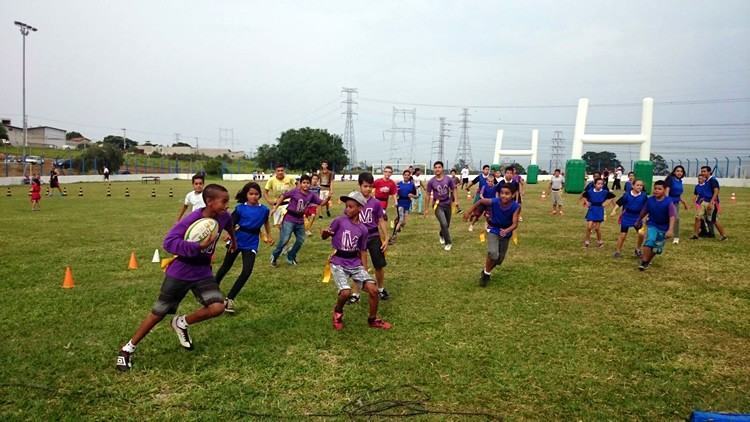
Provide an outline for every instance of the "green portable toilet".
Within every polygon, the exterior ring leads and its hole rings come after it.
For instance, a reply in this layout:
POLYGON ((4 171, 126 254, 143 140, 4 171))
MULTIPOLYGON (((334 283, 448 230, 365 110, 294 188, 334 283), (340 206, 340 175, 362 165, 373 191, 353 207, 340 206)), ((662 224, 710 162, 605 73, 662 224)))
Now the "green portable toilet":
POLYGON ((538 165, 534 164, 532 164, 527 168, 527 172, 526 183, 531 184, 537 184, 538 182, 538 177, 539 169, 538 165))
POLYGON ((585 187, 586 179, 586 161, 579 159, 571 159, 566 161, 565 172, 565 193, 582 193, 585 187))
POLYGON ((634 171, 636 180, 642 180, 644 184, 644 188, 647 194, 651 193, 653 182, 653 164, 651 161, 641 160, 635 162, 633 171, 634 171))

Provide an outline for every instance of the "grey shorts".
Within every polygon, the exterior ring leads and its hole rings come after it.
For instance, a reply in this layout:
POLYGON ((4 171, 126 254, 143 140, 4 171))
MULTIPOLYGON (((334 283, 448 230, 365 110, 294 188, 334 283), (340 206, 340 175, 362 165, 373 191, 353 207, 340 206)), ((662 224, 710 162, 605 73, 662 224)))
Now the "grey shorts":
POLYGON ((362 265, 351 268, 341 266, 334 264, 330 264, 332 276, 338 290, 339 291, 348 289, 352 289, 349 283, 349 277, 353 281, 358 284, 361 289, 364 283, 375 283, 374 279, 366 270, 362 265))
POLYGON ((220 290, 218 284, 213 277, 197 281, 189 281, 179 280, 169 277, 165 277, 161 287, 159 296, 152 308, 152 313, 159 316, 163 316, 176 313, 178 306, 184 298, 188 291, 192 291, 199 303, 204 306, 207 306, 214 303, 220 303, 224 301, 224 296, 220 290))
POLYGON ((557 205, 561 206, 563 205, 562 198, 562 191, 551 191, 552 203, 553 205, 557 205))
POLYGON ((510 240, 511 239, 507 237, 503 238, 493 233, 487 232, 487 254, 489 258, 496 262, 496 265, 500 265, 503 261, 507 252, 510 240))

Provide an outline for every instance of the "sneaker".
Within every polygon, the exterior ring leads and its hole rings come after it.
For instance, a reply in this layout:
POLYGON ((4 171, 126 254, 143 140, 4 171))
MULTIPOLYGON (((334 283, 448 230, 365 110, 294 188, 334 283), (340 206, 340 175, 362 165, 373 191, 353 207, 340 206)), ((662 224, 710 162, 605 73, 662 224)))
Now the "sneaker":
POLYGON ((641 271, 645 271, 648 266, 648 264, 642 261, 641 262, 638 268, 641 271))
POLYGON ((360 295, 358 294, 352 294, 349 298, 347 303, 351 305, 358 304, 360 300, 360 295))
POLYGON ((634 256, 639 258, 642 257, 642 251, 638 249, 635 249, 634 252, 634 256))
POLYGON ((312 231, 309 231, 309 230, 305 232, 306 236, 312 236, 312 231))
POLYGON ((597 244, 598 248, 603 248, 604 246, 604 241, 597 241, 597 244))
POLYGON ((695 235, 693 235, 688 239, 693 240, 698 240, 699 238, 699 236, 694 234, 695 235))
POLYGON ((473 232, 474 226, 473 222, 472 224, 469 225, 468 230, 469 232, 473 232))
POLYGON ((590 241, 584 241, 583 246, 584 248, 588 248, 590 245, 590 241))
POLYGON ((551 213, 551 215, 557 215, 557 211, 555 210, 554 209, 551 213))
POLYGON ((441 236, 440 235, 439 241, 441 245, 445 245, 445 239, 441 236))
POLYGON ((519 222, 523 222, 523 217, 519 216, 519 222))
POLYGON ((379 292, 379 296, 380 300, 387 300, 391 297, 390 296, 387 290, 384 288, 383 290, 379 292))
POLYGON ((615 251, 613 255, 613 258, 622 258, 622 256, 620 252, 619 251, 615 251))
POLYGON ((288 265, 296 266, 298 265, 296 260, 294 259, 288 259, 288 257, 286 261, 288 265))
POLYGON ((181 328, 177 323, 179 316, 174 316, 171 322, 171 326, 177 335, 179 343, 183 347, 188 350, 193 350, 193 345, 187 328, 181 328))
POLYGON ((282 250, 281 255, 287 255, 287 254, 291 248, 289 246, 285 246, 282 250))
POLYGON ((673 240, 673 244, 679 244, 679 238, 674 238, 673 240))
POLYGON ((235 301, 232 299, 227 298, 225 301, 225 312, 227 313, 234 314, 235 312, 235 301))
POLYGON ((330 219, 331 215, 330 210, 328 210, 326 211, 327 217, 329 217, 330 219))
POLYGON ((344 327, 343 316, 343 312, 336 312, 335 310, 333 311, 332 324, 334 329, 338 331, 338 330, 342 330, 344 327))
POLYGON ((724 241, 728 239, 728 237, 723 235, 719 238, 719 241, 724 241))
POLYGON ((132 367, 132 353, 127 352, 123 350, 120 350, 117 357, 116 362, 116 368, 118 371, 125 372, 129 371, 132 367))
POLYGON ((559 213, 559 215, 563 216, 562 215, 564 214, 562 210, 560 210, 559 213))
POLYGON ((489 281, 490 281, 491 275, 486 273, 483 269, 481 272, 480 279, 480 285, 481 287, 485 287, 487 286, 489 281))
POLYGON ((318 219, 323 219, 323 217, 324 216, 320 215, 319 214, 318 219))
POLYGON ((452 244, 447 244, 444 246, 444 250, 446 251, 450 251, 452 248, 452 244))
POLYGON ((276 260, 276 257, 272 255, 271 256, 271 266, 275 268, 279 266, 279 264, 276 260))
POLYGON ((370 328, 382 329, 387 330, 391 328, 392 326, 391 324, 381 319, 377 318, 371 321, 368 320, 368 324, 370 328))

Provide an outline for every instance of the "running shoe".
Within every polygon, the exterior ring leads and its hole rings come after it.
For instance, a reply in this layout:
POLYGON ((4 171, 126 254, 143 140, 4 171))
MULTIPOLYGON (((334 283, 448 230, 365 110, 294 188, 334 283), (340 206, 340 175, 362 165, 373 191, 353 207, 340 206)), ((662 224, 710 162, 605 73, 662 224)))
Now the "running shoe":
POLYGON ((187 327, 181 328, 178 323, 179 316, 174 316, 171 322, 171 327, 175 332, 177 336, 179 342, 181 346, 188 350, 193 350, 193 344, 190 336, 187 327))
POLYGON ((120 350, 117 357, 116 364, 116 368, 118 371, 125 372, 129 371, 132 367, 132 353, 127 352, 123 350, 120 350))
POLYGON ((373 320, 368 320, 368 324, 370 328, 381 329, 387 330, 391 328, 392 326, 391 324, 381 319, 377 318, 373 320))
POLYGON ((342 330, 344 327, 343 316, 343 312, 336 312, 335 310, 333 311, 332 324, 334 329, 338 331, 338 330, 342 330))

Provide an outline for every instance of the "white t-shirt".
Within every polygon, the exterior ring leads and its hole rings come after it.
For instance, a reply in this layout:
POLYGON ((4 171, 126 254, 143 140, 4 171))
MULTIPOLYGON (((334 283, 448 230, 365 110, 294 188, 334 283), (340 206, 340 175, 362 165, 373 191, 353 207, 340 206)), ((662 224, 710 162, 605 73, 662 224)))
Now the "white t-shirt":
POLYGON ((618 169, 615 172, 615 179, 620 179, 623 173, 622 170, 618 169))
POLYGON ((469 178, 469 174, 470 172, 468 168, 465 168, 461 170, 461 175, 462 179, 467 179, 469 178))
POLYGON ((206 207, 202 196, 202 192, 197 194, 195 191, 191 191, 186 195, 184 203, 187 206, 192 206, 191 212, 201 208, 206 207))
POLYGON ((551 178, 551 189, 556 190, 560 190, 565 182, 564 176, 554 176, 554 174, 551 178))
POLYGON ((418 192, 422 190, 422 186, 423 176, 419 175, 412 175, 412 180, 417 191, 418 192))

